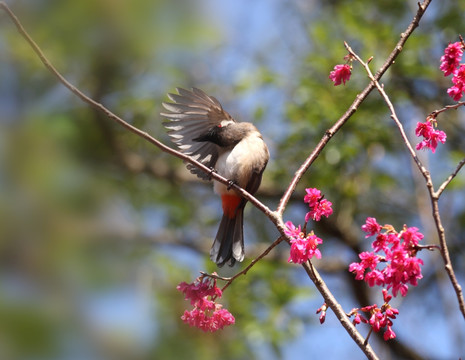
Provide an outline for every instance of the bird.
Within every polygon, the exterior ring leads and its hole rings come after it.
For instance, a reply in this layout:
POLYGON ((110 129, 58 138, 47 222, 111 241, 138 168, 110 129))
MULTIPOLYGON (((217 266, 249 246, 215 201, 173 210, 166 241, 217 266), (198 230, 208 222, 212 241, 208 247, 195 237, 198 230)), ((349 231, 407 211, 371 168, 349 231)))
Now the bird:
MULTIPOLYGON (((248 122, 238 122, 226 111, 215 97, 207 95, 204 91, 194 87, 190 90, 176 87, 177 94, 169 93, 167 95, 171 102, 162 102, 165 111, 159 114, 169 121, 163 123, 171 139, 181 152, 200 162, 212 170, 230 181, 229 186, 213 180, 213 191, 221 197, 223 214, 218 230, 210 251, 210 259, 220 267, 227 263, 230 266, 243 261, 245 255, 243 229, 243 212, 247 201, 232 187, 233 183, 244 189, 252 195, 257 191, 261 183, 262 176, 270 157, 268 148, 261 134, 253 124, 248 122)), ((187 168, 198 177, 204 180, 211 180, 211 174, 204 172, 191 164, 187 164, 187 168)))

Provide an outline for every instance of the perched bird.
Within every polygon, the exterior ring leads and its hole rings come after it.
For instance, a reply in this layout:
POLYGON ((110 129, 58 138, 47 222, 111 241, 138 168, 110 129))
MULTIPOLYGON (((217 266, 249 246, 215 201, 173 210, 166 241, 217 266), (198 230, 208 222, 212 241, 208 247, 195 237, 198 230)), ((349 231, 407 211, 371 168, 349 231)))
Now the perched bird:
MULTIPOLYGON (((177 88, 178 94, 167 94, 172 103, 162 103, 167 112, 161 112, 162 116, 170 120, 163 125, 168 129, 172 140, 182 152, 202 163, 224 177, 253 194, 257 191, 260 185, 263 172, 269 159, 269 151, 260 133, 253 124, 246 122, 238 122, 224 110, 217 99, 196 88, 189 90, 177 88)), ((220 267, 227 263, 232 267, 236 261, 241 262, 244 258, 243 221, 243 213, 247 200, 244 199, 230 186, 214 181, 214 191, 221 196, 223 212, 223 216, 210 252, 210 258, 220 267)), ((187 167, 192 173, 205 180, 210 180, 210 175, 188 163, 187 167)))

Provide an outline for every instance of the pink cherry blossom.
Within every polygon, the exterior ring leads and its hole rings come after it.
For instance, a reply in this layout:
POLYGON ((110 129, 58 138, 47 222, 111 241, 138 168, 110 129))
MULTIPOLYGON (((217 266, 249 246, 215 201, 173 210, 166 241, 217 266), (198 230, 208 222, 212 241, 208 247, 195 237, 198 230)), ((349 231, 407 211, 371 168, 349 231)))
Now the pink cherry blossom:
POLYGON ((424 148, 430 148, 433 153, 435 152, 438 144, 438 142, 445 143, 447 136, 445 132, 438 130, 434 129, 433 124, 432 126, 432 121, 427 120, 425 123, 418 122, 415 132, 417 136, 423 136, 424 140, 417 144, 416 149, 420 150, 424 148))
POLYGON ((380 286, 384 285, 385 281, 384 274, 380 271, 375 269, 375 270, 368 272, 365 277, 365 280, 370 287, 376 286, 374 285, 380 286))
POLYGON ((395 338, 397 336, 392 329, 393 321, 399 313, 398 309, 392 308, 389 302, 393 296, 387 295, 387 290, 383 288, 383 295, 385 303, 380 308, 375 304, 359 308, 352 309, 348 316, 353 317, 352 323, 356 325, 363 323, 370 325, 375 333, 385 329, 384 336, 385 341, 395 338), (359 312, 366 313, 366 316, 363 315, 359 312))
POLYGON ((453 75, 452 80, 454 85, 447 90, 448 95, 455 101, 459 101, 462 97, 465 92, 465 65, 460 64, 462 57, 464 48, 462 42, 455 42, 447 46, 441 59, 440 70, 444 72, 444 76, 453 75))
POLYGON ((349 271, 355 274, 356 280, 365 280, 369 286, 386 286, 392 293, 395 297, 399 292, 403 297, 408 293, 408 285, 416 286, 418 282, 422 277, 421 268, 423 261, 416 256, 418 251, 418 244, 425 236, 417 230, 418 228, 405 226, 401 232, 397 233, 393 227, 389 225, 380 226, 374 218, 368 218, 366 224, 361 228, 371 236, 376 235, 376 239, 372 242, 373 252, 363 252, 359 254, 360 262, 354 262, 349 265, 349 271), (382 228, 386 229, 384 233, 380 233, 382 228), (385 264, 381 267, 380 268, 380 264, 385 264))
POLYGON ((415 130, 415 133, 417 137, 420 137, 421 136, 425 138, 429 138, 434 130, 434 129, 430 121, 424 122, 426 123, 417 122, 417 126, 415 130))
MULTIPOLYGON (((384 249, 385 248, 389 237, 385 234, 378 234, 375 241, 372 244, 372 246, 375 252, 378 252, 384 249)), ((369 235, 365 236, 367 237, 371 236, 369 235)))
POLYGON ((462 98, 463 88, 464 87, 460 86, 454 85, 447 90, 447 94, 455 101, 459 101, 462 98))
POLYGON ((215 298, 220 298, 222 294, 221 290, 216 285, 216 280, 206 277, 201 277, 192 283, 188 284, 184 282, 180 283, 177 287, 178 290, 184 293, 186 299, 195 307, 189 311, 185 310, 181 318, 185 323, 198 328, 204 331, 208 331, 213 332, 222 329, 226 326, 234 324, 235 320, 231 313, 227 310, 222 308, 222 305, 215 302, 215 298))
POLYGON ((377 222, 375 218, 368 217, 366 220, 366 222, 361 228, 363 231, 367 233, 366 238, 367 238, 374 235, 379 233, 381 231, 381 227, 377 222))
POLYGON ((340 85, 342 82, 345 86, 346 81, 350 81, 351 71, 351 66, 348 64, 341 64, 335 66, 333 71, 330 72, 329 78, 334 82, 334 86, 340 85))
POLYGON ((222 295, 221 289, 217 288, 215 283, 213 286, 210 281, 199 281, 189 284, 182 282, 177 286, 177 290, 181 291, 185 295, 185 299, 190 301, 191 305, 198 307, 203 310, 208 308, 212 308, 213 302, 207 299, 207 297, 221 297, 222 295))
POLYGON ((452 78, 453 86, 447 90, 448 93, 450 97, 451 97, 456 101, 460 100, 463 95, 464 92, 465 94, 465 65, 460 65, 460 66, 454 73, 452 78))
POLYGON ((391 296, 386 289, 382 289, 383 299, 385 303, 389 303, 389 302, 392 298, 392 294, 391 296))
POLYGON ((417 246, 420 240, 421 241, 424 237, 423 233, 418 232, 419 229, 415 227, 405 228, 404 230, 401 234, 401 237, 404 241, 406 245, 405 244, 406 247, 411 246, 417 246))
POLYGON ((363 252, 359 254, 359 258, 362 260, 361 263, 365 269, 370 269, 374 270, 376 267, 380 260, 378 255, 377 255, 373 252, 363 252))
POLYGON ((383 335, 383 339, 386 341, 391 340, 389 339, 393 339, 397 336, 396 335, 392 329, 392 327, 391 326, 387 326, 387 329, 383 335))
POLYGON ((305 191, 306 191, 306 195, 304 197, 304 202, 309 204, 309 207, 314 207, 319 201, 322 198, 321 191, 316 188, 306 188, 305 191))
POLYGON ((357 263, 355 262, 349 265, 349 272, 354 272, 356 275, 355 279, 358 280, 363 280, 364 278, 365 268, 361 263, 357 263))
POLYGON ((181 318, 183 321, 191 326, 196 327, 206 332, 214 332, 222 329, 226 326, 234 324, 235 320, 231 313, 228 310, 219 308, 214 311, 210 314, 201 310, 197 308, 192 309, 194 310, 188 311, 186 310, 181 318))
POLYGON ((360 314, 357 313, 354 318, 353 320, 353 324, 355 325, 360 324, 362 320, 361 321, 361 317, 360 314))
POLYGON ((315 188, 306 188, 306 194, 304 198, 304 202, 309 204, 310 211, 306 213, 305 222, 312 220, 316 221, 320 221, 322 216, 329 217, 333 212, 332 203, 326 199, 325 200, 321 194, 321 191, 315 188))
MULTIPOLYGON (((316 247, 324 241, 315 235, 312 230, 308 233, 302 231, 301 225, 296 226, 290 221, 285 223, 284 233, 289 237, 289 241, 291 245, 290 254, 288 261, 294 263, 301 264, 311 259, 312 257, 321 258, 321 251, 316 247)), ((327 217, 333 213, 332 204, 331 202, 324 198, 319 189, 315 188, 306 188, 306 194, 304 197, 304 202, 308 204, 310 211, 306 213, 304 230, 305 229, 309 220, 320 221, 322 216, 326 216, 327 217)))
POLYGON ((461 42, 456 42, 448 45, 445 50, 443 55, 440 60, 441 61, 440 70, 444 72, 444 77, 454 73, 459 65, 463 54, 463 50, 461 42))
POLYGON ((381 328, 385 326, 385 318, 379 308, 375 308, 369 320, 369 323, 372 327, 375 332, 379 332, 381 328))
POLYGON ((285 224, 286 226, 284 230, 284 233, 293 239, 296 239, 304 237, 304 235, 301 229, 301 226, 295 227, 295 226, 291 221, 287 221, 285 224))
POLYGON ((324 216, 328 217, 333 213, 332 204, 331 202, 326 199, 323 199, 317 203, 306 215, 305 217, 305 221, 307 222, 311 219, 315 221, 320 221, 322 216, 324 216))
POLYGON ((321 252, 317 248, 318 244, 322 244, 323 240, 319 238, 311 232, 304 238, 297 238, 291 239, 291 245, 290 256, 287 262, 291 262, 301 264, 312 258, 314 256, 317 258, 321 258, 321 252))

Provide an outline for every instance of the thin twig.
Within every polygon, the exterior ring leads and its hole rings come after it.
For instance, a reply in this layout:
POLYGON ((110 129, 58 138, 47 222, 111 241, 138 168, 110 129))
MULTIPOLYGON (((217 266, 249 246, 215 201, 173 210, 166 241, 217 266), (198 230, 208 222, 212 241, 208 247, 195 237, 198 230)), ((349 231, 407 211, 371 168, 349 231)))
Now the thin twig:
MULTIPOLYGON (((147 133, 133 126, 109 110, 104 106, 89 97, 73 85, 60 74, 47 58, 39 47, 29 35, 13 12, 9 8, 5 2, 0 2, 0 8, 4 10, 12 20, 19 32, 28 43, 48 70, 66 87, 73 93, 78 96, 81 100, 90 105, 95 109, 103 113, 110 119, 115 121, 130 131, 143 138, 163 151, 179 158, 195 166, 206 173, 211 174, 211 178, 231 187, 230 181, 212 170, 203 164, 197 161, 191 157, 180 152, 162 143, 147 133)), ((272 214, 272 211, 252 195, 234 183, 232 187, 236 190, 245 198, 267 215, 272 214)))
POLYGON ((246 275, 249 270, 259 261, 264 257, 270 253, 273 248, 274 248, 284 240, 286 240, 286 236, 281 236, 273 242, 265 251, 256 258, 252 260, 250 264, 245 268, 241 271, 231 277, 222 277, 215 274, 210 274, 201 271, 200 273, 205 276, 221 280, 226 282, 226 283, 222 290, 224 292, 226 288, 230 286, 233 281, 242 275, 246 275))
POLYGON ((351 48, 345 41, 344 45, 349 52, 365 69, 372 83, 378 90, 382 96, 388 107, 391 113, 391 117, 395 122, 401 134, 401 136, 410 154, 417 165, 420 171, 428 182, 430 187, 432 187, 432 182, 427 180, 431 180, 428 170, 424 167, 420 160, 417 156, 414 149, 409 140, 404 129, 402 124, 398 118, 394 107, 390 99, 385 92, 383 87, 376 78, 371 71, 368 64, 361 59, 351 48))
MULTIPOLYGON (((353 114, 368 95, 375 87, 374 83, 370 83, 356 99, 346 112, 325 134, 317 146, 295 174, 287 190, 281 199, 276 212, 273 212, 246 191, 235 185, 234 188, 245 198, 266 214, 276 226, 283 237, 285 226, 282 219, 282 215, 292 194, 301 178, 328 142, 353 114)), ((54 74, 58 79, 62 83, 82 100, 103 113, 109 118, 119 123, 132 132, 148 141, 164 151, 183 160, 192 164, 206 173, 211 173, 210 169, 191 158, 163 144, 146 133, 134 127, 107 109, 103 105, 92 100, 66 80, 50 63, 39 48, 24 29, 17 18, 4 2, 0 2, 0 6, 11 18, 21 34, 30 45, 50 72, 54 74)), ((343 326, 369 359, 379 359, 369 345, 364 343, 364 339, 347 318, 345 313, 324 282, 318 272, 309 262, 303 265, 308 275, 322 295, 328 305, 333 311, 343 326)), ((419 7, 416 15, 405 32, 401 34, 401 38, 395 48, 375 76, 376 80, 380 79, 387 69, 391 66, 398 55, 402 50, 403 46, 418 24, 431 0, 425 0, 419 7)), ((211 178, 228 185, 228 180, 213 172, 211 178)), ((247 270, 255 264, 259 259, 255 259, 249 266, 247 270)))
POLYGON ((423 250, 428 250, 430 251, 439 250, 440 252, 441 248, 441 247, 437 245, 433 244, 429 245, 415 245, 414 249, 418 251, 423 250))
POLYGON ((368 342, 373 331, 373 327, 370 327, 369 331, 365 339, 365 342, 363 343, 368 343, 368 342))
POLYGON ((455 104, 449 105, 446 106, 440 109, 434 111, 429 114, 427 118, 435 118, 441 113, 451 109, 456 109, 462 106, 465 106, 465 101, 463 102, 459 102, 455 104))
MULTIPOLYGON (((335 124, 331 128, 327 130, 322 138, 315 148, 296 172, 288 188, 281 199, 276 212, 281 215, 282 215, 293 192, 302 177, 321 152, 326 145, 330 140, 351 117, 373 89, 376 87, 371 81, 360 94, 355 99, 349 108, 335 124)), ((422 4, 418 3, 418 10, 412 21, 404 32, 402 33, 398 42, 384 63, 375 75, 375 79, 378 81, 393 63, 402 50, 406 42, 415 29, 419 24, 420 20, 425 12, 431 1, 432 0, 424 0, 422 4)))
POLYGON ((435 197, 439 198, 442 193, 449 184, 458 173, 465 164, 465 158, 458 163, 458 164, 456 168, 443 183, 439 186, 438 190, 434 193, 435 197))
POLYGON ((463 160, 456 169, 456 170, 446 181, 441 191, 435 192, 433 182, 429 171, 423 165, 417 156, 406 135, 404 128, 397 115, 394 107, 383 87, 373 75, 367 63, 365 62, 346 44, 346 48, 359 63, 363 65, 369 77, 380 93, 388 107, 391 113, 391 117, 396 124, 401 134, 402 139, 425 180, 426 186, 430 196, 432 207, 432 214, 438 234, 440 246, 440 252, 442 256, 447 274, 455 291, 461 313, 465 319, 465 302, 460 284, 458 282, 451 262, 444 229, 439 211, 439 203, 438 205, 439 196, 450 181, 460 169, 463 165, 463 160))
MULTIPOLYGON (((300 180, 305 173, 318 156, 329 141, 333 137, 355 112, 361 104, 375 87, 374 83, 370 82, 362 92, 358 95, 349 108, 343 115, 325 134, 312 152, 296 172, 288 188, 281 199, 276 212, 281 218, 291 196, 300 180)), ((352 323, 347 318, 341 306, 336 300, 316 270, 310 268, 309 264, 302 264, 308 275, 324 298, 326 302, 351 337, 369 359, 378 359, 377 355, 365 341, 352 323)), ((407 40, 413 32, 432 0, 425 0, 422 4, 418 3, 418 10, 412 21, 404 33, 402 33, 399 41, 375 76, 375 80, 379 80, 382 76, 393 63, 403 48, 407 40)))

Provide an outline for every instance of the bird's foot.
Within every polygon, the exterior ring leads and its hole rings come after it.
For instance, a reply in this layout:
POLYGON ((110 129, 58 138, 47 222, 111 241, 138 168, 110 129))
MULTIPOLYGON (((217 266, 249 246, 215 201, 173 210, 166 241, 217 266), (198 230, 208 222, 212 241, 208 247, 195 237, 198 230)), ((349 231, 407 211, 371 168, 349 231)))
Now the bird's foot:
POLYGON ((232 180, 228 180, 228 184, 227 188, 228 192, 232 187, 232 186, 236 184, 237 183, 232 180))
POLYGON ((210 167, 210 172, 208 174, 208 180, 211 181, 212 179, 212 177, 213 173, 217 173, 217 171, 214 167, 210 167))

